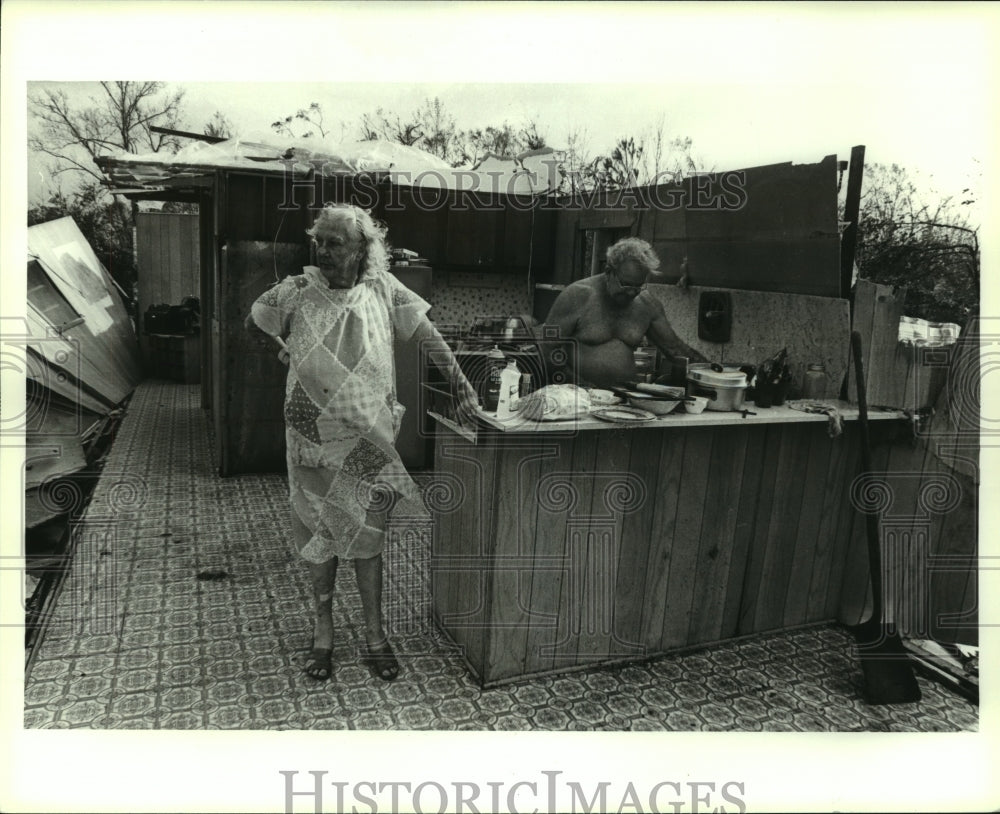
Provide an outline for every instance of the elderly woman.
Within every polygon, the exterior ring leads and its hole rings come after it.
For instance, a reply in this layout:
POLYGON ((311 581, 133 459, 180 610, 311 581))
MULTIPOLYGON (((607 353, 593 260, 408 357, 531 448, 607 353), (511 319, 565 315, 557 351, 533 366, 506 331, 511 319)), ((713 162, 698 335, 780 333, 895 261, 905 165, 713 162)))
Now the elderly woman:
POLYGON ((545 324, 558 328, 561 339, 569 340, 575 355, 576 378, 580 384, 603 387, 623 384, 636 379, 634 352, 645 337, 670 359, 677 356, 705 362, 704 356, 680 339, 669 323, 661 303, 645 289, 659 267, 659 259, 648 242, 635 237, 620 239, 607 250, 605 272, 572 283, 561 292, 551 307, 545 324))
POLYGON ((315 246, 317 266, 305 266, 302 274, 288 277, 265 292, 253 305, 246 324, 288 343, 280 358, 289 364, 284 407, 293 544, 308 565, 316 604, 312 649, 305 670, 313 679, 326 680, 332 673, 333 622, 332 601, 339 558, 353 559, 363 611, 367 649, 363 659, 375 676, 393 681, 400 669, 386 636, 381 609, 382 557, 386 514, 393 496, 417 497, 417 489, 393 447, 404 408, 396 400, 393 339, 418 340, 450 378, 465 416, 478 409, 475 391, 466 380, 442 338, 426 316, 430 305, 397 281, 390 273, 384 231, 365 210, 349 205, 326 205, 308 232, 315 246))

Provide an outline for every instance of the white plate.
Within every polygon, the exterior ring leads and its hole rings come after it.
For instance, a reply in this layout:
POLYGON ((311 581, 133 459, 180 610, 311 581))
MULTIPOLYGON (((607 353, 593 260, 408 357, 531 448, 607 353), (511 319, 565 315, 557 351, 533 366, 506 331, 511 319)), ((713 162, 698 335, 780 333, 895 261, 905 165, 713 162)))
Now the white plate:
POLYGON ((591 415, 602 420, 617 423, 638 423, 656 419, 655 415, 644 410, 626 406, 613 406, 590 411, 591 415))

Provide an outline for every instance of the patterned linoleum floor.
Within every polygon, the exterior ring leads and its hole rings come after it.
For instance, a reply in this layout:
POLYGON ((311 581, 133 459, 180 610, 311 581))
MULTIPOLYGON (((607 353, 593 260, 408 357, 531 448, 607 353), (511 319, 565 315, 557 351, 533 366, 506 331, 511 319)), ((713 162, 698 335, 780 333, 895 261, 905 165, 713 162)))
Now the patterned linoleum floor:
POLYGON ((933 682, 918 676, 924 699, 915 705, 869 706, 860 699, 861 676, 849 634, 831 625, 736 641, 700 651, 483 690, 470 678, 458 653, 435 631, 429 604, 429 525, 424 517, 392 525, 386 553, 386 616, 403 671, 390 685, 373 678, 357 659, 360 604, 350 568, 341 569, 334 610, 339 634, 332 680, 317 684, 301 672, 311 635, 306 574, 286 550, 287 487, 283 475, 217 477, 209 421, 199 405, 199 387, 147 380, 136 391, 91 502, 77 528, 76 556, 25 678, 25 728, 272 729, 955 731, 978 729, 978 707, 933 682), (218 579, 197 578, 212 571, 218 579))

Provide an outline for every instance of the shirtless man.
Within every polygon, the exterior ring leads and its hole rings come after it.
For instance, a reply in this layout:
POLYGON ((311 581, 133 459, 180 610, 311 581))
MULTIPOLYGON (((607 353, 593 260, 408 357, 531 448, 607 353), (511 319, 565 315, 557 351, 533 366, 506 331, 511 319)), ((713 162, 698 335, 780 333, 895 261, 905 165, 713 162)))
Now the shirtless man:
POLYGON ((545 324, 559 328, 561 338, 575 340, 576 365, 581 385, 604 387, 635 381, 637 377, 633 353, 645 336, 668 358, 682 356, 694 361, 707 361, 704 356, 683 342, 668 324, 662 305, 645 290, 649 275, 659 268, 659 259, 647 242, 630 236, 619 241, 608 249, 605 272, 573 283, 563 290, 553 304, 545 324))

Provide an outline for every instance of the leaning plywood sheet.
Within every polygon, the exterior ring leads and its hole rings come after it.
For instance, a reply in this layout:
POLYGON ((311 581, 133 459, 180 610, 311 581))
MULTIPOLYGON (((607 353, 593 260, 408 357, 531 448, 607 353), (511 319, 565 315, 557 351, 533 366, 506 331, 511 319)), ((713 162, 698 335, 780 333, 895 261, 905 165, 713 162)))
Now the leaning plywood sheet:
POLYGON ((686 276, 691 284, 747 290, 784 292, 837 298, 840 293, 840 246, 836 193, 837 157, 828 156, 818 163, 801 165, 786 163, 728 172, 691 176, 681 182, 647 188, 651 207, 638 210, 633 232, 650 240, 661 261, 660 272, 672 283, 686 276))
POLYGON ((980 366, 980 353, 982 341, 982 328, 979 318, 973 318, 964 328, 955 345, 950 348, 949 361, 945 385, 938 392, 934 405, 935 409, 925 431, 926 436, 933 446, 934 454, 946 465, 965 476, 978 485, 980 481, 980 428, 983 421, 981 406, 982 372, 980 366))
POLYGON ((56 518, 64 513, 56 501, 52 499, 48 490, 36 488, 25 489, 23 527, 32 528, 56 518))
MULTIPOLYGON (((903 315, 906 291, 860 279, 856 285, 853 327, 861 336, 866 380, 867 401, 871 406, 916 410, 931 407, 945 383, 951 356, 951 347, 927 347, 899 341, 900 322, 903 315)), ((857 401, 855 379, 852 371, 849 381, 848 397, 851 402, 857 401)))
POLYGON ((256 341, 245 328, 244 321, 253 303, 275 280, 276 272, 298 274, 306 258, 301 244, 290 244, 236 241, 227 243, 223 253, 223 325, 225 393, 221 412, 223 451, 225 458, 224 475, 258 471, 282 471, 285 459, 285 440, 282 417, 286 370, 277 360, 273 343, 256 341))
POLYGON ((825 369, 826 381, 821 396, 828 399, 838 398, 847 366, 849 347, 849 307, 846 300, 825 297, 762 291, 693 287, 683 288, 673 285, 650 285, 648 291, 662 303, 669 323, 681 339, 713 362, 756 365, 784 348, 788 348, 790 368, 795 388, 801 387, 805 370, 809 364, 822 363, 825 369), (729 292, 732 304, 732 339, 724 344, 699 340, 697 319, 700 296, 704 290, 729 292))
POLYGON ((41 405, 44 409, 43 424, 39 432, 27 434, 25 440, 24 488, 33 488, 52 478, 67 475, 85 468, 86 458, 81 437, 87 428, 82 425, 91 421, 73 409, 50 403, 41 405))
POLYGON ((34 278, 35 286, 29 288, 29 297, 41 313, 64 310, 58 297, 76 314, 68 325, 54 326, 79 345, 85 384, 113 404, 117 404, 127 396, 141 379, 141 367, 135 333, 121 297, 113 281, 72 219, 67 217, 28 228, 29 263, 35 261, 44 274, 34 278), (38 283, 46 279, 51 286, 38 283))
MULTIPOLYGON (((105 414, 112 409, 116 403, 92 390, 86 383, 101 376, 93 362, 82 355, 80 345, 73 337, 60 334, 42 318, 30 302, 26 310, 25 333, 27 377, 39 392, 39 397, 43 398, 42 391, 51 391, 73 404, 99 414, 105 414)), ((28 430, 34 429, 29 425, 28 430)))

